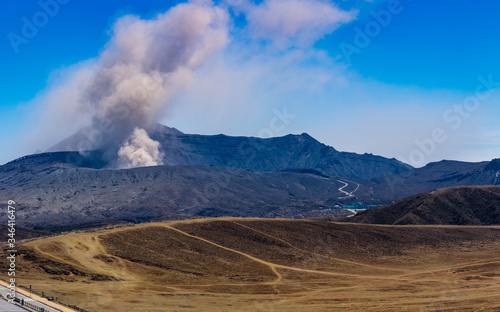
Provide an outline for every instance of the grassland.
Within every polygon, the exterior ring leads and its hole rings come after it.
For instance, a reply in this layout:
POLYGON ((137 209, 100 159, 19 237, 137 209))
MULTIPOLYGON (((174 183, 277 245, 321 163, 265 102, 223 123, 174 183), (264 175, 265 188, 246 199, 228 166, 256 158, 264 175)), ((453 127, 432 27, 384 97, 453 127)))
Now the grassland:
POLYGON ((33 285, 33 289, 90 311, 406 311, 500 311, 500 227, 406 226, 380 226, 308 220, 218 218, 110 227, 30 241, 20 247, 21 256, 17 265, 19 271, 18 284, 33 285))

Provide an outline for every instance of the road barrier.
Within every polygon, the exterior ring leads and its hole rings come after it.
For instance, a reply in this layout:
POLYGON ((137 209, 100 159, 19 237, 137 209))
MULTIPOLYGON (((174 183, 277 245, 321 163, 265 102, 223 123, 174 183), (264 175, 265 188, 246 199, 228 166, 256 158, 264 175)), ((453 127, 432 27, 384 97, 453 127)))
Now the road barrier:
POLYGON ((45 308, 37 306, 37 305, 29 301, 24 300, 23 298, 15 297, 14 300, 16 302, 21 306, 23 307, 27 307, 35 311, 40 312, 47 312, 47 310, 45 308))
MULTIPOLYGON (((39 302, 23 299, 24 298, 15 297, 14 300, 19 306, 31 308, 29 309, 39 312, 48 312, 47 308, 45 308, 38 306, 39 302)), ((81 312, 90 312, 75 305, 67 304, 57 300, 57 304, 68 307, 69 308, 76 311, 81 312)), ((44 296, 43 292, 39 293, 35 291, 31 290, 34 294, 35 293, 40 296, 47 299, 48 297, 44 296)), ((24 289, 28 290, 29 288, 23 286, 19 286, 24 289)), ((59 311, 59 309, 50 307, 53 309, 59 311)), ((53 298, 49 298, 48 300, 53 300, 53 298)))

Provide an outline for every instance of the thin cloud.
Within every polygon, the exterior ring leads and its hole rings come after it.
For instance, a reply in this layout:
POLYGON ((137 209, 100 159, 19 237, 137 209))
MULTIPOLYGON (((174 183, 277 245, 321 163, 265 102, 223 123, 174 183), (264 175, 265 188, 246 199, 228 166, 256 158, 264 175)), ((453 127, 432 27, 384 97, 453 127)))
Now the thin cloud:
MULTIPOLYGON (((140 153, 134 154, 131 148, 140 148, 142 144, 136 144, 140 139, 144 139, 143 145, 151 145, 150 139, 136 129, 147 128, 159 120, 170 103, 172 97, 191 83, 194 72, 214 54, 223 49, 228 41, 228 15, 226 11, 209 1, 195 1, 175 6, 166 12, 147 20, 131 15, 121 16, 114 25, 110 40, 101 54, 93 61, 84 63, 71 69, 66 80, 48 89, 40 99, 39 105, 45 113, 39 126, 44 129, 70 121, 85 119, 95 129, 106 127, 108 131, 100 131, 103 136, 101 140, 92 146, 85 146, 86 149, 103 149, 110 163, 116 162, 117 153, 122 143, 120 163, 125 163, 124 159, 133 158, 129 155, 140 155, 155 149, 142 149, 140 153)), ((146 161, 142 163, 158 163, 153 155, 148 155, 153 161, 146 161)), ((47 133, 35 132, 36 137, 47 133)), ((57 130, 68 129, 59 127, 57 130)))
POLYGON ((355 17, 357 13, 356 11, 347 12, 340 9, 332 3, 326 1, 312 0, 267 0, 257 5, 248 5, 243 11, 246 17, 252 37, 256 39, 262 39, 271 41, 277 47, 283 49, 296 46, 301 47, 309 47, 317 41, 333 31, 341 25, 352 21, 355 17))
MULTIPOLYGON (((61 80, 52 85, 35 100, 39 127, 34 131, 37 139, 30 142, 30 150, 50 148, 40 145, 49 141, 53 144, 97 118, 112 118, 117 103, 141 108, 124 120, 130 133, 137 127, 143 128, 150 122, 159 121, 188 133, 244 135, 257 136, 270 126, 274 111, 285 111, 296 116, 288 125, 272 133, 277 136, 292 133, 308 132, 319 140, 338 149, 361 153, 370 152, 389 157, 406 158, 416 149, 415 140, 426 140, 436 126, 445 129, 449 139, 440 145, 425 161, 453 158, 460 146, 459 140, 465 132, 481 136, 481 126, 473 122, 477 117, 497 115, 495 106, 484 103, 460 129, 452 131, 441 115, 456 103, 460 103, 466 95, 441 90, 429 91, 408 87, 402 87, 369 80, 356 73, 353 69, 338 63, 334 57, 314 46, 315 42, 341 25, 355 19, 355 11, 340 10, 330 2, 314 0, 278 0, 266 0, 258 4, 242 1, 217 5, 208 1, 196 1, 174 7, 155 19, 145 20, 135 16, 127 16, 119 19, 109 43, 100 57, 80 64, 66 71, 61 80), (143 104, 123 102, 123 99, 135 99, 133 87, 144 75, 161 82, 161 88, 153 90, 143 104), (180 25, 183 31, 194 35, 195 40, 177 40, 180 25), (244 16, 248 23, 237 24, 230 10, 244 16), (95 101, 87 95, 90 88, 99 100, 95 101), (96 77, 107 83, 94 83, 96 77), (193 15, 193 8, 198 8, 199 15, 193 15)), ((134 146, 130 136, 122 136, 116 146, 116 152, 123 146, 134 146)))

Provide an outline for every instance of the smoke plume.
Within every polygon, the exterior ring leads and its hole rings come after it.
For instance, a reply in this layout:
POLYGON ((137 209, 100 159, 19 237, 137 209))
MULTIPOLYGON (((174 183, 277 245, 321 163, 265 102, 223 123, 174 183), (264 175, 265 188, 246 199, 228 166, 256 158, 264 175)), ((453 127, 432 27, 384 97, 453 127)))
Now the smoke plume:
MULTIPOLYGON (((205 131, 211 127, 232 124, 240 131, 243 125, 260 129, 262 124, 253 120, 260 117, 265 105, 282 106, 307 101, 311 90, 318 90, 338 72, 330 65, 330 59, 314 48, 313 43, 341 25, 354 19, 354 13, 340 10, 332 1, 312 0, 217 1, 217 6, 210 0, 188 0, 151 19, 143 19, 129 14, 118 19, 112 28, 110 40, 96 58, 82 62, 58 73, 61 77, 48 87, 39 99, 39 114, 35 114, 38 128, 34 130, 33 144, 40 145, 43 140, 53 143, 64 139, 68 133, 84 127, 83 135, 73 140, 67 140, 50 150, 102 150, 107 161, 113 166, 128 166, 132 163, 160 163, 161 159, 150 162, 125 162, 117 152, 126 150, 132 155, 130 149, 149 145, 151 138, 137 135, 135 128, 144 129, 155 139, 154 133, 150 131, 154 123, 165 119, 165 112, 174 112, 177 121, 183 113, 190 127, 203 125, 205 131), (171 111, 171 103, 183 108, 175 111, 171 111), (142 144, 130 144, 141 139, 147 140, 142 144), (242 16, 235 16, 237 10, 242 16)), ((151 149, 143 149, 139 154, 148 153, 151 149)), ((156 159, 155 155, 148 155, 147 159, 156 159)))
POLYGON ((162 159, 163 155, 159 150, 160 143, 150 138, 145 130, 136 127, 129 138, 123 143, 118 152, 118 166, 121 168, 130 168, 146 166, 155 166, 163 164, 162 159))
POLYGON ((112 37, 98 58, 77 70, 66 83, 47 96, 56 98, 71 93, 71 102, 61 100, 51 110, 61 112, 67 111, 87 116, 92 120, 94 137, 99 138, 91 148, 104 150, 109 161, 119 166, 126 167, 161 164, 161 155, 158 151, 159 143, 151 140, 145 130, 161 118, 174 95, 191 82, 194 71, 212 55, 222 49, 228 43, 228 11, 215 5, 210 1, 195 1, 178 5, 152 19, 146 20, 130 15, 119 18, 112 29, 112 37))

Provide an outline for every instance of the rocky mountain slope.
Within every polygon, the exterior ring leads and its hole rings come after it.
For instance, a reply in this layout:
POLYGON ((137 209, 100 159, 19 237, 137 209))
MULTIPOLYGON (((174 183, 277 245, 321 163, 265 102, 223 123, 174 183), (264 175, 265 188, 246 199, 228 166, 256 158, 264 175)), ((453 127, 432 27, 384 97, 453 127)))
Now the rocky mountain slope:
MULTIPOLYGON (((162 166, 117 170, 84 168, 65 163, 53 163, 55 159, 67 159, 68 155, 63 152, 26 157, 13 163, 0 167, 0 197, 15 200, 17 204, 17 218, 20 227, 40 226, 47 228, 70 226, 91 226, 114 223, 187 218, 199 216, 246 216, 269 217, 297 217, 330 216, 340 211, 326 213, 323 209, 339 203, 348 203, 349 197, 339 190, 344 184, 336 177, 326 177, 314 173, 278 172, 258 173, 240 169, 200 166, 162 166)), ((359 187, 356 193, 366 199, 370 197, 369 190, 364 187, 359 187)))
MULTIPOLYGON (((290 135, 265 139, 252 137, 234 137, 223 135, 207 135, 185 134, 176 129, 157 124, 156 126, 147 130, 149 136, 161 144, 160 150, 164 153, 163 164, 168 165, 184 165, 191 166, 195 165, 239 168, 257 172, 274 172, 288 169, 303 168, 318 170, 330 176, 339 176, 353 178, 368 179, 401 173, 412 167, 399 161, 369 154, 360 154, 340 152, 331 147, 321 143, 305 133, 298 135, 290 135)), ((84 147, 90 146, 94 149, 99 149, 106 142, 95 135, 96 131, 91 128, 87 127, 51 148, 49 151, 77 151, 84 147), (90 139, 94 144, 86 144, 90 139)))
MULTIPOLYGON (((359 202, 378 205, 390 203, 411 196, 443 187, 499 184, 500 160, 475 163, 444 161, 429 164, 422 168, 411 168, 397 161, 377 156, 339 152, 315 140, 306 134, 264 139, 243 137, 187 135, 173 128, 158 125, 148 132, 152 138, 162 143, 165 166, 115 170, 111 168, 100 150, 79 153, 75 151, 42 153, 23 157, 0 167, 0 197, 14 200, 19 203, 18 219, 23 227, 72 227, 171 219, 181 219, 199 216, 240 216, 305 218, 314 217, 341 216, 345 211, 329 209, 333 206, 359 202), (369 179, 352 178, 357 176, 376 177, 369 179)), ((398 218, 386 220, 383 213, 379 219, 370 217, 367 222, 397 223, 401 222, 460 223, 448 214, 446 219, 416 219, 396 210, 409 206, 398 203, 393 209, 398 218)), ((75 149, 89 138, 88 129, 82 130, 52 149, 75 149)), ((478 218, 464 222, 493 224, 486 220, 478 218)), ((374 208, 371 213, 380 211, 374 208)))

